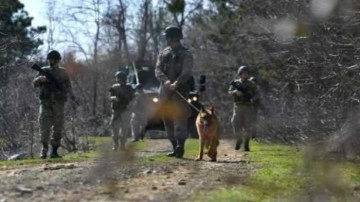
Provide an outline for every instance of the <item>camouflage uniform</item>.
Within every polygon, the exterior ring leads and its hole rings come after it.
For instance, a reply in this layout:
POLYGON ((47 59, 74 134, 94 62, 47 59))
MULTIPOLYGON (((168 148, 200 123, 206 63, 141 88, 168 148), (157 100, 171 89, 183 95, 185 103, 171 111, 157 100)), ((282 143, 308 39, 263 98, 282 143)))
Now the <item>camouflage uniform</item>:
POLYGON ((249 142, 252 131, 253 133, 255 110, 255 103, 258 98, 258 93, 257 88, 255 84, 248 80, 239 79, 234 81, 242 85, 245 91, 252 96, 251 100, 245 98, 245 96, 238 96, 233 93, 236 89, 233 84, 229 88, 229 93, 233 95, 234 102, 233 115, 231 120, 233 127, 234 134, 236 135, 237 141, 236 148, 234 149, 239 149, 242 143, 244 143, 244 147, 245 151, 249 151, 249 142))
MULTIPOLYGON (((256 138, 257 134, 257 127, 258 113, 260 109, 264 115, 267 116, 268 116, 268 112, 266 108, 263 104, 260 98, 260 96, 258 99, 254 101, 254 113, 253 124, 253 128, 251 137, 254 139, 256 138)), ((260 87, 257 82, 256 78, 253 77, 249 78, 249 82, 250 81, 256 85, 258 92, 260 91, 260 87)))
POLYGON ((50 136, 51 128, 53 131, 50 142, 52 147, 56 149, 60 146, 62 135, 64 131, 64 107, 67 100, 68 94, 72 95, 72 91, 71 84, 68 74, 65 69, 61 67, 60 68, 58 64, 52 67, 48 66, 42 67, 42 69, 52 74, 59 82, 62 85, 63 91, 61 91, 52 87, 49 82, 41 82, 39 78, 44 75, 38 74, 33 81, 33 87, 40 87, 40 105, 39 120, 40 128, 41 142, 43 145, 42 158, 46 158, 46 154, 48 150, 48 144, 50 136))
POLYGON ((187 120, 191 114, 191 110, 186 100, 180 97, 178 93, 187 98, 190 91, 190 86, 188 85, 188 81, 191 77, 193 65, 193 55, 185 48, 180 44, 174 48, 168 47, 166 48, 159 54, 156 65, 155 74, 160 83, 160 97, 165 128, 168 137, 173 147, 174 151, 170 156, 176 156, 177 150, 179 155, 177 157, 181 158, 184 152, 184 147, 185 141, 188 136, 187 131, 187 120), (177 87, 176 91, 165 88, 163 84, 168 80, 172 83, 177 82, 177 87))
POLYGON ((149 111, 148 113, 149 108, 146 105, 147 96, 144 94, 143 89, 137 88, 137 90, 133 106, 133 110, 130 123, 132 136, 134 138, 133 141, 137 141, 141 139, 143 139, 145 127, 147 123, 149 116, 149 111))
MULTIPOLYGON (((259 108, 261 104, 260 101, 260 99, 257 99, 254 103, 254 110, 252 130, 251 134, 251 138, 254 139, 256 138, 256 133, 257 121, 259 108)), ((254 77, 250 77, 252 78, 249 78, 249 82, 250 80, 257 88, 258 90, 257 82, 256 84, 256 79, 254 77)))
POLYGON ((112 128, 112 136, 114 143, 114 150, 117 150, 119 145, 119 139, 121 144, 121 149, 124 149, 125 143, 128 135, 130 131, 129 130, 129 123, 130 125, 129 116, 129 110, 127 110, 127 107, 130 102, 133 98, 134 96, 134 92, 133 88, 129 85, 123 85, 119 83, 115 83, 110 89, 110 96, 116 96, 118 99, 118 101, 112 101, 111 105, 112 109, 112 115, 110 124, 112 128))
POLYGON ((134 112, 131 115, 130 125, 131 129, 131 135, 133 138, 133 142, 139 141, 141 138, 141 141, 144 137, 146 121, 142 115, 140 114, 142 113, 134 112))

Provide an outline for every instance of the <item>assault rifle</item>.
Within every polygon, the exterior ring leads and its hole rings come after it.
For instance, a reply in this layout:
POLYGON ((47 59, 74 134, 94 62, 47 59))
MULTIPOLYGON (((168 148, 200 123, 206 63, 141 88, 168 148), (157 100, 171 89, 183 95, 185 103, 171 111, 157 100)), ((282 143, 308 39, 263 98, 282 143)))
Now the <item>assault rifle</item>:
POLYGON ((49 72, 42 69, 38 64, 34 63, 31 67, 33 70, 37 71, 42 75, 46 76, 46 77, 50 83, 50 88, 53 90, 58 90, 62 92, 64 92, 64 89, 61 83, 56 79, 54 75, 53 75, 49 72))
MULTIPOLYGON (((31 69, 32 69, 39 72, 40 74, 45 76, 48 80, 50 84, 50 88, 53 90, 58 90, 65 94, 65 89, 64 89, 62 84, 58 81, 54 75, 47 71, 42 69, 38 64, 34 63, 31 67, 31 69)), ((73 102, 77 105, 79 105, 79 103, 76 99, 74 95, 70 91, 70 97, 73 102)))
POLYGON ((253 96, 250 94, 248 92, 243 86, 240 82, 236 82, 234 79, 230 84, 231 85, 237 90, 243 93, 243 94, 245 101, 249 101, 251 100, 253 96))

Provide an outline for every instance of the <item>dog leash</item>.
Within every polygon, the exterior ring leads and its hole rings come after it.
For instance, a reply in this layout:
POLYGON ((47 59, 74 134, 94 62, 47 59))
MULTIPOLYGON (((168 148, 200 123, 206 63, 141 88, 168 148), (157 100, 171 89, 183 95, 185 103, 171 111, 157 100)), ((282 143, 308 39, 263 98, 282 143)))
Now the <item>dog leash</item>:
POLYGON ((188 101, 178 90, 175 90, 176 93, 187 103, 194 109, 198 112, 200 112, 200 109, 199 109, 195 106, 189 102, 188 101))

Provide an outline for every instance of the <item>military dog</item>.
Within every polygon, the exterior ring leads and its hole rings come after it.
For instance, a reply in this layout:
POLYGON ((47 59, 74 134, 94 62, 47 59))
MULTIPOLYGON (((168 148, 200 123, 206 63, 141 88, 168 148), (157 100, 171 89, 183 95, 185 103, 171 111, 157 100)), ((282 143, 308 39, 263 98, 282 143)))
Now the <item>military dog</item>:
POLYGON ((196 125, 199 136, 199 155, 196 161, 200 161, 203 159, 204 147, 206 146, 208 150, 206 154, 210 157, 211 161, 216 161, 217 159, 217 148, 219 144, 219 122, 214 112, 214 107, 212 106, 205 108, 202 106, 196 119, 196 125))

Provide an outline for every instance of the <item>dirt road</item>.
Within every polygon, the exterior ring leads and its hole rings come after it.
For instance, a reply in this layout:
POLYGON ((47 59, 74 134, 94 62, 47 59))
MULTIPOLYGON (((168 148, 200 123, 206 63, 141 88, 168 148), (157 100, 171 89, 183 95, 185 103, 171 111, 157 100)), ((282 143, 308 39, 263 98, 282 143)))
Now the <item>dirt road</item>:
POLYGON ((224 140, 220 143, 218 162, 214 163, 206 161, 197 162, 192 159, 185 159, 152 163, 151 156, 163 154, 170 150, 170 145, 167 140, 147 140, 147 146, 144 150, 134 153, 105 153, 102 158, 87 161, 63 164, 49 164, 15 167, 17 168, 0 168, 0 202, 25 201, 191 201, 198 191, 230 186, 237 183, 241 183, 250 173, 250 164, 244 160, 245 153, 233 150, 233 142, 224 140), (139 160, 138 156, 150 156, 147 160, 139 160))

